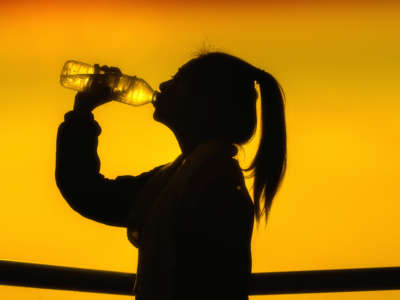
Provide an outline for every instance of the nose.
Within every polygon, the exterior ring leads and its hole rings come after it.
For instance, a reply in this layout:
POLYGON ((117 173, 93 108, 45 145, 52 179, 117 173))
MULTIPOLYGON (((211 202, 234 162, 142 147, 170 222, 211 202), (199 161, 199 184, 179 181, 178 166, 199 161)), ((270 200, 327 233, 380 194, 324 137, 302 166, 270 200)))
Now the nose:
POLYGON ((169 84, 171 81, 172 80, 168 80, 168 81, 163 82, 159 85, 159 89, 161 92, 166 89, 166 88, 169 84))

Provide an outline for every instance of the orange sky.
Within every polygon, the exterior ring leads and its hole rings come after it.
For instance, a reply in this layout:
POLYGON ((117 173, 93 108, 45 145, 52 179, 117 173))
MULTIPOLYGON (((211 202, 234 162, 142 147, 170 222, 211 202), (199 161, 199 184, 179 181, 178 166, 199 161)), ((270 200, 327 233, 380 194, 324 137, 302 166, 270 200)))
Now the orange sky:
MULTIPOLYGON (((124 229, 106 226, 83 218, 72 210, 59 193, 54 178, 56 132, 64 114, 72 108, 74 92, 61 87, 58 78, 63 63, 69 59, 118 66, 124 73, 143 77, 154 87, 171 76, 202 47, 230 52, 275 75, 285 90, 288 143, 288 169, 281 188, 274 201, 268 226, 255 227, 252 246, 254 272, 400 266, 400 207, 398 202, 400 109, 398 85, 400 65, 400 6, 393 1, 379 2, 313 2, 224 2, 201 4, 190 2, 166 2, 92 1, 83 5, 77 1, 63 2, 2 1, 0 5, 0 62, 1 66, 0 135, 0 162, 2 166, 0 198, 0 254, 3 259, 49 264, 130 272, 136 272, 137 250, 128 243, 124 229)), ((101 172, 109 178, 126 174, 136 175, 174 159, 180 152, 173 135, 167 128, 152 119, 152 107, 146 106, 137 108, 118 103, 111 103, 95 110, 95 116, 103 130, 99 140, 101 172)), ((0 286, 0 295, 5 299, 74 299, 117 299, 123 296, 31 289, 0 286)), ((399 299, 399 291, 265 296, 256 299, 399 299)), ((247 166, 255 152, 258 141, 256 137, 238 157, 242 167, 247 166)))

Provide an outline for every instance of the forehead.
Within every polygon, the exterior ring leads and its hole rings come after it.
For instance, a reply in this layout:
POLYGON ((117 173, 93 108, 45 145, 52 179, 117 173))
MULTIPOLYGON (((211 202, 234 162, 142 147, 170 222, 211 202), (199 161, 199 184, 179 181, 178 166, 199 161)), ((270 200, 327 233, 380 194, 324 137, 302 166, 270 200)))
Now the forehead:
POLYGON ((196 60, 194 59, 192 59, 180 67, 179 68, 177 72, 178 73, 186 73, 190 72, 194 70, 196 66, 196 60))

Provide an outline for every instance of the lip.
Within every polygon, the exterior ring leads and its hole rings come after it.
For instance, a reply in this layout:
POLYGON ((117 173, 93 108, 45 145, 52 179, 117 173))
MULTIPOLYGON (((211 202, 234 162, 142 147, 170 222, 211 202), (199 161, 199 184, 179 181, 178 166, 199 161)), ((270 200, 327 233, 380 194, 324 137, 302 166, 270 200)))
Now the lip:
POLYGON ((161 97, 161 93, 156 96, 158 97, 156 97, 154 102, 152 102, 153 106, 156 107, 159 103, 161 97))

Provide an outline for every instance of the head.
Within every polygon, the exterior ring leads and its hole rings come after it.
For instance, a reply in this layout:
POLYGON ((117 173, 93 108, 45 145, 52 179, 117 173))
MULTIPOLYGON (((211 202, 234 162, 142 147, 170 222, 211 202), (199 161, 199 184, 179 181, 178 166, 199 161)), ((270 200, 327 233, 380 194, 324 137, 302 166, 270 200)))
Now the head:
POLYGON ((154 113, 154 118, 168 126, 171 130, 180 132, 185 131, 193 135, 200 135, 210 138, 228 139, 231 143, 242 144, 252 136, 256 125, 256 118, 255 103, 257 95, 254 85, 254 79, 249 78, 242 61, 226 54, 214 52, 202 55, 191 60, 179 68, 178 72, 169 80, 160 85, 161 94, 154 113))
POLYGON ((189 137, 200 142, 209 139, 220 139, 235 145, 241 146, 249 141, 254 134, 257 125, 256 102, 258 96, 255 87, 255 80, 260 84, 262 107, 261 141, 256 155, 250 167, 244 170, 252 170, 254 178, 253 197, 257 222, 264 213, 266 218, 285 171, 286 163, 286 132, 282 91, 278 83, 273 76, 236 57, 221 52, 211 52, 199 56, 184 64, 170 80, 163 82, 160 86, 160 95, 155 105, 154 119, 168 126, 178 138, 184 139, 189 137), (264 209, 260 209, 260 198, 264 198, 264 209))

